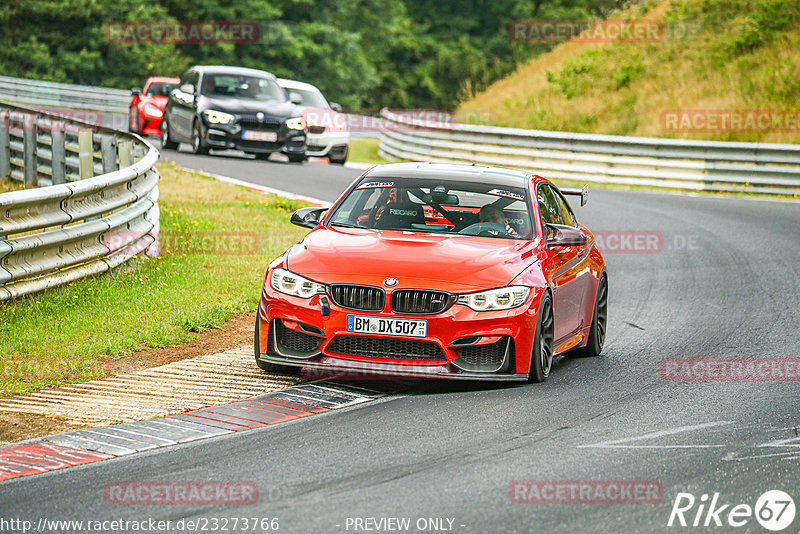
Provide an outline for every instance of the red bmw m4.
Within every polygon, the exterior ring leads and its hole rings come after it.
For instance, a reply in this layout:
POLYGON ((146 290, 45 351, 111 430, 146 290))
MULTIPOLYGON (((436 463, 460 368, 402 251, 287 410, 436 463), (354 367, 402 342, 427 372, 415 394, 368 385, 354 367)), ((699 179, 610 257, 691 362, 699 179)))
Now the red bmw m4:
POLYGON ((292 214, 292 222, 313 230, 268 266, 255 329, 255 354, 258 367, 271 372, 291 372, 302 368, 369 377, 373 375, 430 378, 543 381, 549 375, 554 357, 566 353, 593 357, 601 352, 606 334, 608 282, 604 260, 591 232, 578 221, 565 196, 577 196, 584 205, 588 189, 560 189, 542 177, 518 170, 453 164, 403 163, 374 166, 359 177, 330 208, 303 208, 292 214))

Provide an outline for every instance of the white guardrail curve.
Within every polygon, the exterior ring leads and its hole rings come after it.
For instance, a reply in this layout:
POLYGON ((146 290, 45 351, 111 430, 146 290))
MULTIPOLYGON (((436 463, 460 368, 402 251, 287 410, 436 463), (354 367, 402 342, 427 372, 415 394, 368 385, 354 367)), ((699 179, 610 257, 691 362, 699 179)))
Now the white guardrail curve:
POLYGON ((800 193, 800 145, 687 140, 572 133, 437 122, 384 109, 381 113, 383 122, 379 145, 379 155, 388 160, 404 160, 438 162, 464 162, 522 168, 549 178, 608 184, 652 186, 672 189, 783 195, 797 197, 800 193))
POLYGON ((100 127, 28 108, 0 103, 0 177, 21 183, 25 189, 0 194, 0 302, 39 291, 84 277, 105 272, 146 251, 157 252, 159 224, 158 189, 159 174, 155 166, 160 154, 153 146, 137 135, 100 127))

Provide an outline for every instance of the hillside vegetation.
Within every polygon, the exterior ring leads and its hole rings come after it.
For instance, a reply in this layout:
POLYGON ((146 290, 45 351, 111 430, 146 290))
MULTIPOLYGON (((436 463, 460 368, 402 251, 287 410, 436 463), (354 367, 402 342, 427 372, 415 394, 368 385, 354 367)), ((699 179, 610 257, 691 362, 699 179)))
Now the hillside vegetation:
POLYGON ((511 75, 460 105, 457 116, 463 121, 478 118, 483 122, 513 127, 622 135, 794 143, 800 142, 800 3, 794 0, 674 0, 639 4, 608 17, 663 22, 665 38, 649 42, 566 42, 520 67, 511 75), (737 132, 720 122, 702 131, 696 127, 683 128, 667 121, 674 110, 699 110, 720 116, 738 116, 744 120, 737 132), (765 111, 772 122, 769 126, 748 124, 747 111, 765 111))

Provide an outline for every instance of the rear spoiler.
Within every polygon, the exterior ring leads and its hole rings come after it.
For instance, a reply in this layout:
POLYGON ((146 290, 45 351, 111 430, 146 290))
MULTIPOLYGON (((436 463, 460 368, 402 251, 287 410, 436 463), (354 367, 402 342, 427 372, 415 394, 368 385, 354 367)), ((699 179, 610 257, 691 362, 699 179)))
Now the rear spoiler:
POLYGON ((583 206, 588 202, 588 184, 580 188, 576 187, 559 187, 560 192, 565 195, 573 195, 581 197, 580 205, 583 206))

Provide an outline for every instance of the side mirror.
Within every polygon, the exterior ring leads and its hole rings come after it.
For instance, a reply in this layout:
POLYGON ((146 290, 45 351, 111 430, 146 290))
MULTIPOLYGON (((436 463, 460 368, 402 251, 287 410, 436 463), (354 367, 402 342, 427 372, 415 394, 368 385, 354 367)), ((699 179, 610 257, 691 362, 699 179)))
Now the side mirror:
POLYGON ((130 90, 132 96, 141 96, 142 92, 141 88, 132 88, 131 91, 130 90))
POLYGON ((292 103, 297 105, 302 104, 303 100, 301 95, 298 93, 294 92, 290 92, 289 94, 290 100, 292 103))
POLYGON ((195 91, 194 86, 191 84, 184 84, 179 87, 181 92, 191 95, 194 95, 195 91))
POLYGON ((318 225, 324 212, 329 209, 326 207, 308 207, 299 209, 292 213, 290 220, 291 223, 299 226, 313 229, 318 225))
POLYGON ((588 240, 587 236, 578 228, 564 225, 552 224, 545 224, 546 242, 546 247, 550 249, 575 246, 583 246, 587 244, 588 240))
POLYGON ((340 113, 344 112, 342 107, 339 103, 333 102, 329 102, 330 108, 334 111, 340 113))

